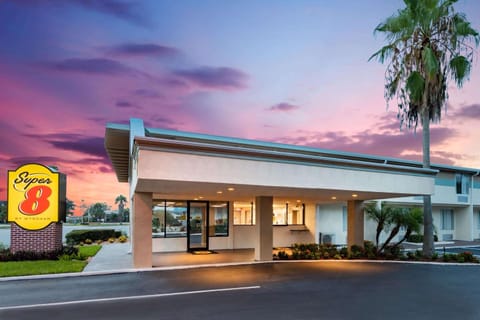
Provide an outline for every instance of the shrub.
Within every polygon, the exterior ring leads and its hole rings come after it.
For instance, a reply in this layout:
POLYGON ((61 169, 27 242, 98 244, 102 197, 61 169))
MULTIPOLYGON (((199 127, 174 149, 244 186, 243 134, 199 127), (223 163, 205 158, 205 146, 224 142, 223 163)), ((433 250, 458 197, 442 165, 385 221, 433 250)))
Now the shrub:
MULTIPOLYGON (((407 239, 408 242, 418 243, 422 243, 423 241, 423 235, 421 234, 411 234, 407 239)), ((438 241, 438 236, 436 235, 434 235, 434 241, 438 241)))
POLYGON ((73 230, 65 235, 67 244, 73 245, 74 244, 78 244, 82 242, 86 243, 87 238, 93 241, 101 240, 105 241, 112 237, 115 238, 117 237, 117 234, 121 235, 121 231, 116 231, 112 229, 79 229, 73 230))
POLYGON ((94 242, 90 239, 89 238, 85 239, 85 244, 91 244, 94 242))
POLYGON ((402 254, 401 251, 402 249, 398 246, 386 246, 384 250, 384 255, 386 259, 398 259, 400 258, 402 254))
POLYGON ((364 248, 358 245, 352 245, 350 249, 350 251, 349 258, 353 259, 364 258, 365 256, 365 252, 364 248))
POLYGON ((78 249, 71 247, 64 247, 61 249, 52 251, 44 252, 23 251, 19 251, 12 253, 8 250, 0 251, 0 261, 6 262, 7 261, 24 261, 47 260, 56 260, 65 255, 69 255, 74 256, 78 253, 78 249))
POLYGON ((285 251, 281 250, 283 251, 279 251, 277 255, 278 259, 283 260, 288 260, 289 256, 288 255, 285 251))
POLYGON ((115 242, 115 238, 109 238, 108 241, 110 243, 114 243, 115 242))
POLYGON ((126 242, 128 238, 124 235, 120 235, 122 236, 118 237, 119 242, 121 243, 125 243, 126 242))
POLYGON ((478 263, 479 263, 479 260, 471 253, 473 252, 464 251, 466 252, 459 253, 457 256, 457 261, 460 262, 478 263))
POLYGON ((372 241, 364 241, 364 252, 367 258, 372 259, 376 257, 377 255, 377 248, 372 241))

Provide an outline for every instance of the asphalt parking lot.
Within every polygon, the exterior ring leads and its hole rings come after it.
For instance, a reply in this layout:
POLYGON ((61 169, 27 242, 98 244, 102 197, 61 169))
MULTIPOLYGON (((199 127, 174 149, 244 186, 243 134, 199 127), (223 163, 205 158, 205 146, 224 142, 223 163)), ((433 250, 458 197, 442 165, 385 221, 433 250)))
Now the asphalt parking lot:
POLYGON ((479 319, 480 309, 480 288, 479 265, 336 261, 270 263, 238 266, 198 268, 178 270, 138 272, 120 274, 29 280, 0 281, 0 319, 116 319, 227 319, 231 320, 242 319, 354 319, 358 320, 451 319, 479 319))

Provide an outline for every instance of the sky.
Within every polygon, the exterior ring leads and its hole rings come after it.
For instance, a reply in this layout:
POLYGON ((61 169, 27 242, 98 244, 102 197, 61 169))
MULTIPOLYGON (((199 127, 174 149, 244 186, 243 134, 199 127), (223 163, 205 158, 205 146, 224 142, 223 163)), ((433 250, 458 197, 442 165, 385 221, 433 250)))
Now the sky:
MULTIPOLYGON (((330 1, 324 0, 250 0, 234 1, 212 0, 146 0, 142 1, 108 0, 0 0, 0 200, 6 200, 7 170, 14 170, 23 163, 37 163, 54 166, 67 175, 67 197, 77 205, 77 214, 81 214, 80 206, 102 201, 115 208, 114 200, 119 194, 128 195, 128 184, 118 182, 104 148, 105 127, 107 123, 128 123, 131 117, 143 119, 147 127, 170 129, 307 146, 421 161, 421 132, 402 129, 396 117, 397 109, 394 103, 387 107, 384 97, 385 65, 367 59, 386 43, 382 35, 373 33, 375 26, 404 6, 401 0, 330 1)), ((469 81, 460 90, 450 83, 448 107, 440 123, 431 126, 431 157, 433 163, 480 168, 480 130, 475 129, 480 123, 480 63, 477 51, 469 81)), ((457 11, 464 12, 474 28, 480 31, 480 0, 459 0, 455 7, 457 11)))

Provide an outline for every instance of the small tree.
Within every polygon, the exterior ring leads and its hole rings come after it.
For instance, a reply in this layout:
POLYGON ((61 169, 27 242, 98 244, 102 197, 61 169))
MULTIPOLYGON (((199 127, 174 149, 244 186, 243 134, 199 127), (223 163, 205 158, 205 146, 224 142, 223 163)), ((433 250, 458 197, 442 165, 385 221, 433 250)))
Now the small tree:
POLYGON ((115 204, 118 204, 118 215, 120 222, 124 222, 123 221, 124 208, 127 201, 126 197, 122 195, 118 195, 115 200, 115 204))
POLYGON ((0 223, 6 223, 7 221, 7 205, 5 204, 0 204, 0 223))
POLYGON ((67 209, 66 215, 68 216, 72 216, 74 215, 74 211, 76 207, 76 206, 74 202, 75 201, 69 200, 67 197, 66 202, 66 211, 67 209))
POLYGON ((364 209, 368 218, 377 222, 376 235, 376 240, 377 254, 382 252, 389 246, 391 242, 399 233, 402 227, 404 227, 406 231, 401 240, 391 246, 393 247, 397 247, 402 243, 414 232, 419 232, 423 221, 423 214, 421 209, 417 208, 397 208, 391 207, 384 203, 379 207, 376 202, 366 203, 364 209), (381 232, 385 231, 390 230, 389 234, 384 243, 380 246, 379 240, 381 232))
POLYGON ((89 216, 93 218, 96 221, 101 221, 105 216, 105 211, 106 211, 108 207, 106 203, 101 203, 97 202, 89 207, 88 212, 89 216))
POLYGON ((370 202, 365 204, 364 209, 365 213, 367 214, 367 218, 373 220, 377 223, 376 234, 376 247, 379 248, 379 239, 381 233, 390 222, 391 212, 391 208, 382 201, 380 209, 376 202, 370 202))

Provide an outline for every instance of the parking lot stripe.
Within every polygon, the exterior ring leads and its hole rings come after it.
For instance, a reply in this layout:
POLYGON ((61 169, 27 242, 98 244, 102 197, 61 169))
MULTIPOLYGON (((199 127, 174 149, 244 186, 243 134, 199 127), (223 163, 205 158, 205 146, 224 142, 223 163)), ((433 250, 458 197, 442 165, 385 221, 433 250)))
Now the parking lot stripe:
POLYGON ((191 291, 187 291, 155 294, 134 296, 114 297, 110 298, 106 298, 92 299, 71 301, 59 302, 47 303, 43 304, 21 305, 16 306, 0 307, 0 311, 19 309, 38 308, 56 306, 72 305, 89 303, 102 302, 106 302, 128 300, 135 300, 151 298, 155 298, 173 296, 186 295, 199 294, 232 291, 247 290, 258 289, 262 286, 248 286, 246 287, 237 287, 227 288, 211 289, 191 291))

